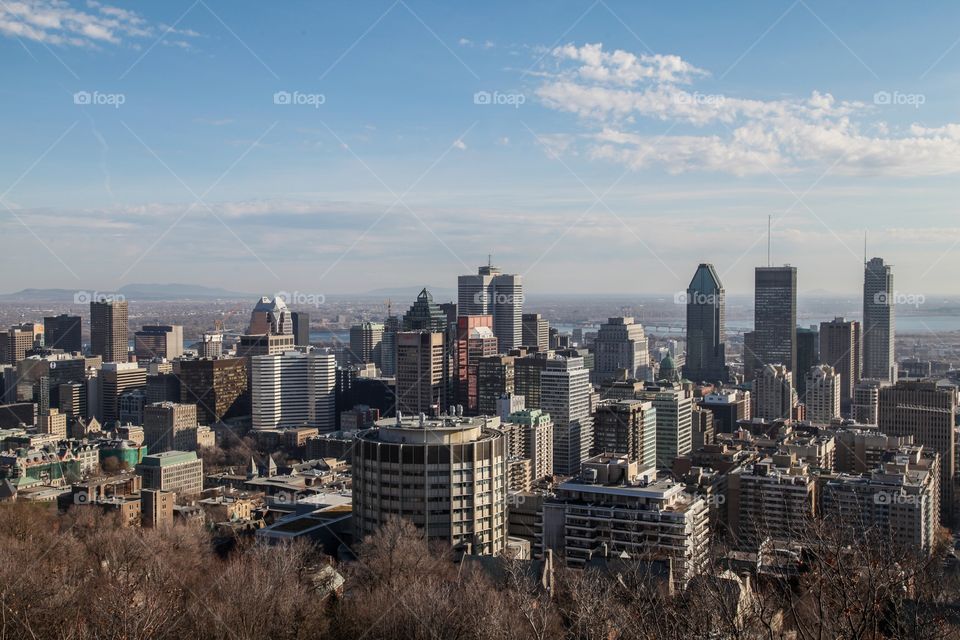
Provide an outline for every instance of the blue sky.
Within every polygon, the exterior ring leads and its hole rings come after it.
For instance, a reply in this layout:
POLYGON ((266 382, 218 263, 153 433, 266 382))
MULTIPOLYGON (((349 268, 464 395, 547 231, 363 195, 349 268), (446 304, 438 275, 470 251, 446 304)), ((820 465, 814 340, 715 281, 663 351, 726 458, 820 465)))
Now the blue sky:
POLYGON ((266 5, 243 2, 114 3, 4 0, 0 5, 1 74, 0 229, 6 238, 4 264, 19 275, 5 290, 22 286, 111 289, 132 282, 187 282, 242 290, 341 293, 423 283, 446 287, 493 252, 495 263, 525 275, 529 292, 669 293, 685 287, 699 261, 714 262, 729 291, 750 293, 753 267, 766 262, 766 216, 773 215, 775 261, 798 265, 801 289, 854 294, 860 287, 864 229, 870 233, 870 251, 895 264, 898 290, 927 296, 954 293, 960 233, 956 215, 960 161, 960 5, 949 2, 743 2, 735 3, 541 2, 289 2, 266 5))

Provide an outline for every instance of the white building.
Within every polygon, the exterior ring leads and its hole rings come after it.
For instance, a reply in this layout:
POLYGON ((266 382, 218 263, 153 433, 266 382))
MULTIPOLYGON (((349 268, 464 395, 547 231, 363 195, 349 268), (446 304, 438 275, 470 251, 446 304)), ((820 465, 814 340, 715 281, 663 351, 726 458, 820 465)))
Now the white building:
POLYGON ((462 275, 458 277, 458 301, 457 312, 459 316, 488 315, 493 316, 493 331, 498 340, 498 345, 501 353, 522 345, 522 322, 523 292, 522 275, 502 274, 498 267, 488 265, 479 267, 477 275, 462 275))
POLYGON ((252 384, 251 388, 252 408, 252 427, 256 430, 296 427, 305 425, 316 427, 322 432, 335 430, 335 355, 321 351, 306 353, 299 351, 289 351, 281 354, 256 356, 252 358, 252 384))
POLYGON ((676 385, 645 390, 637 394, 638 399, 650 401, 655 411, 656 427, 656 468, 671 468, 676 457, 685 455, 691 451, 693 440, 692 430, 693 398, 687 391, 676 385))
POLYGON ((589 457, 593 444, 593 425, 590 398, 592 390, 588 370, 583 367, 583 358, 555 356, 546 360, 545 368, 540 375, 541 399, 540 408, 552 417, 554 425, 554 473, 561 475, 576 475, 579 471, 581 461, 589 457))
POLYGON ((790 420, 793 416, 793 410, 797 403, 797 398, 793 382, 793 375, 784 364, 766 364, 754 381, 752 393, 753 406, 752 415, 757 418, 768 420, 790 420))
POLYGON ((822 425, 829 425, 833 419, 840 419, 841 389, 841 377, 830 365, 815 365, 806 374, 806 395, 805 399, 806 413, 806 419, 813 424, 822 425))

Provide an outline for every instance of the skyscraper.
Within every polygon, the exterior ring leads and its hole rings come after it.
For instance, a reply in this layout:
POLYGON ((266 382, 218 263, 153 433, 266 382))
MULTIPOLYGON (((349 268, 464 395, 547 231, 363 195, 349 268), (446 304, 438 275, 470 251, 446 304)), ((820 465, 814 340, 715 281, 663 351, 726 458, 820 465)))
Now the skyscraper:
POLYGON ((712 264, 700 263, 687 289, 686 296, 686 335, 687 341, 684 374, 686 378, 695 381, 727 381, 728 377, 725 358, 725 291, 712 264))
POLYGON ((102 356, 103 362, 128 362, 128 303, 124 300, 91 300, 90 308, 91 354, 102 356))
POLYGON ((247 335, 293 335, 293 325, 289 310, 284 300, 279 296, 272 299, 265 295, 256 304, 251 314, 251 318, 247 335))
POLYGON ((521 345, 522 339, 522 321, 523 291, 522 276, 501 273, 498 267, 489 265, 479 267, 477 275, 463 275, 458 277, 458 315, 492 315, 494 320, 494 333, 498 340, 499 347, 503 352, 521 345))
POLYGON ((540 351, 545 351, 549 349, 549 339, 550 329, 548 321, 539 314, 522 314, 522 345, 528 347, 536 347, 540 351))
POLYGON ((253 373, 251 394, 252 400, 252 425, 255 430, 295 427, 306 425, 316 427, 322 431, 333 431, 335 421, 335 356, 326 352, 317 350, 307 353, 292 351, 276 355, 263 355, 252 358, 253 373))
POLYGON ((355 364, 370 363, 375 363, 380 366, 382 358, 382 341, 384 330, 384 324, 367 321, 350 327, 350 361, 355 364))
MULTIPOLYGON (((456 333, 456 316, 455 305, 442 305, 435 303, 432 295, 424 287, 419 294, 415 302, 404 316, 402 324, 403 331, 424 331, 434 333, 438 332, 442 334, 443 353, 441 359, 442 370, 440 383, 441 387, 440 395, 444 404, 453 400, 454 394, 454 360, 456 333)), ((397 344, 397 375, 399 375, 399 338, 397 344)))
POLYGON ((295 311, 290 313, 292 321, 292 329, 294 337, 294 342, 297 347, 305 347, 310 345, 310 320, 308 312, 295 311))
POLYGON ((688 454, 692 450, 693 406, 692 394, 676 385, 661 385, 648 388, 636 394, 639 399, 651 402, 655 412, 656 428, 655 444, 657 468, 671 468, 676 457, 688 454))
POLYGON ((819 363, 820 339, 819 329, 815 326, 801 327, 796 328, 797 352, 797 371, 794 377, 798 398, 803 402, 806 394, 806 374, 813 367, 819 363))
POLYGON ((433 407, 444 411, 448 402, 444 377, 445 334, 441 332, 417 331, 405 331, 397 334, 397 357, 396 390, 397 410, 403 414, 425 413, 431 415, 433 407))
POLYGON ((479 408, 479 384, 478 365, 482 358, 497 355, 497 340, 492 331, 493 320, 492 316, 460 316, 457 320, 456 353, 456 402, 462 405, 467 415, 477 415, 479 408))
POLYGON ((656 468, 656 412, 651 401, 624 399, 602 401, 597 408, 594 417, 594 455, 611 454, 623 455, 629 460, 639 462, 642 468, 656 468))
POLYGON ((183 354, 183 328, 179 325, 144 325, 141 330, 134 333, 134 350, 138 361, 147 361, 157 358, 175 359, 183 354))
POLYGON ((612 317, 606 323, 601 325, 593 345, 595 355, 594 376, 598 383, 618 377, 621 371, 625 369, 629 378, 645 379, 649 363, 648 345, 643 326, 635 323, 633 317, 612 317))
POLYGON ((396 371, 397 341, 397 334, 400 330, 400 320, 397 316, 391 315, 388 311, 388 315, 384 321, 384 325, 383 336, 381 342, 381 372, 384 377, 391 377, 395 375, 396 371))
POLYGON ((590 408, 590 395, 592 388, 589 379, 589 371, 583 367, 583 359, 556 356, 545 361, 546 368, 540 374, 540 408, 551 415, 554 423, 554 472, 561 475, 574 475, 579 472, 581 461, 587 459, 593 446, 593 421, 590 408))
POLYGON ((849 408, 854 395, 854 391, 861 378, 861 324, 856 321, 847 321, 840 316, 829 322, 822 322, 820 326, 820 362, 833 367, 840 379, 840 393, 841 409, 845 411, 849 408))
POLYGON ((81 335, 81 320, 80 316, 61 314, 57 316, 44 318, 44 344, 47 349, 61 349, 66 352, 81 352, 82 348, 81 335))
POLYGON ((118 421, 120 417, 120 397, 125 391, 136 388, 145 389, 146 385, 146 369, 139 368, 136 363, 119 362, 105 362, 99 373, 101 397, 99 418, 102 424, 118 421))
POLYGON ((863 305, 863 368, 862 377, 894 383, 897 379, 897 365, 894 352, 895 330, 895 306, 892 267, 884 264, 883 258, 875 257, 866 263, 864 274, 863 305))
POLYGON ((796 331, 797 309, 797 269, 791 266, 777 267, 757 267, 755 271, 755 294, 754 329, 749 339, 745 336, 744 366, 747 379, 755 378, 767 364, 782 364, 794 373, 797 367, 797 348, 796 331))

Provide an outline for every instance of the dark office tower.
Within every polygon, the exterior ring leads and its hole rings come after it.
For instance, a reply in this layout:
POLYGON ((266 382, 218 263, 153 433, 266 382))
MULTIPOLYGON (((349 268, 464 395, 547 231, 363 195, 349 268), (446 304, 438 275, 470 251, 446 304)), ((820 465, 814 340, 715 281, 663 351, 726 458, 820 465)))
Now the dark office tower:
POLYGON ((308 312, 296 311, 291 313, 294 340, 295 346, 310 346, 310 321, 308 312))
POLYGON ((550 345, 550 329, 548 321, 539 314, 522 314, 522 345, 528 347, 536 347, 538 351, 545 351, 549 349, 550 345))
POLYGON ((248 359, 243 357, 235 358, 181 360, 180 365, 180 400, 184 403, 195 403, 198 407, 198 419, 201 424, 211 425, 222 419, 250 415, 250 398, 248 376, 248 359))
POLYGON ((814 328, 798 327, 796 331, 797 347, 797 373, 794 377, 798 395, 802 402, 806 403, 806 374, 811 368, 819 363, 819 345, 820 337, 818 329, 814 328))
POLYGON ((687 290, 686 299, 686 335, 687 341, 684 374, 687 379, 694 381, 726 382, 728 378, 725 357, 725 291, 712 264, 701 263, 698 267, 687 290))
POLYGON ((102 357, 103 362, 118 362, 123 363, 128 361, 129 334, 128 329, 128 306, 126 300, 95 300, 90 302, 91 353, 102 357))
MULTIPOLYGON (((448 304, 440 305, 434 302, 432 295, 424 287, 403 319, 402 327, 403 331, 416 331, 439 332, 443 334, 444 340, 443 371, 442 375, 444 388, 443 395, 444 399, 452 401, 454 394, 454 361, 456 330, 456 304, 452 307, 448 304)), ((399 363, 399 339, 397 350, 399 363)), ((396 374, 399 375, 399 364, 396 374)))
POLYGON ((863 353, 863 363, 862 378, 892 382, 897 382, 897 365, 894 352, 895 330, 895 305, 892 269, 890 265, 885 265, 882 258, 875 257, 865 264, 863 298, 863 333, 862 337, 863 353))
POLYGON ((384 377, 391 377, 395 375, 396 371, 397 339, 397 334, 400 330, 400 319, 396 316, 388 315, 383 322, 383 334, 381 342, 381 372, 384 377))
POLYGON ((541 408, 541 374, 546 368, 549 352, 536 352, 517 357, 514 361, 514 394, 524 396, 526 409, 541 408))
POLYGON ((834 368, 841 380, 841 390, 840 395, 841 409, 844 414, 849 410, 856 386, 861 378, 861 346, 860 323, 856 321, 846 321, 841 316, 831 321, 820 323, 820 362, 834 368))
POLYGON ((458 277, 458 307, 460 315, 492 315, 494 319, 494 332, 501 350, 505 352, 520 345, 522 338, 522 320, 523 292, 522 275, 502 274, 499 268, 489 265, 479 267, 477 275, 463 275, 458 277))
POLYGON ((479 415, 493 416, 498 414, 497 403, 502 396, 514 393, 515 371, 514 366, 515 356, 499 354, 480 358, 477 367, 478 389, 478 409, 479 415))
POLYGON ((44 318, 44 346, 49 349, 61 349, 66 352, 81 352, 82 348, 81 335, 81 316, 62 314, 57 316, 44 318))
POLYGON ((792 373, 797 370, 796 322, 797 318, 797 272, 795 266, 757 267, 755 273, 755 295, 754 330, 750 340, 745 339, 744 366, 747 379, 752 379, 759 375, 766 364, 784 364, 792 373))

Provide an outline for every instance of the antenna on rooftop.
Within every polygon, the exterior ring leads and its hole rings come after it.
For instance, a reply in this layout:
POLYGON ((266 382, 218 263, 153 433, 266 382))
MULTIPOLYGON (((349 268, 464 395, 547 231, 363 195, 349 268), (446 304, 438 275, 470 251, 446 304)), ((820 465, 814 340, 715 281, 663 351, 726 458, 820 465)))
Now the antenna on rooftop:
POLYGON ((768 240, 767 247, 768 267, 772 266, 771 263, 771 226, 772 218, 771 214, 768 214, 768 240))

